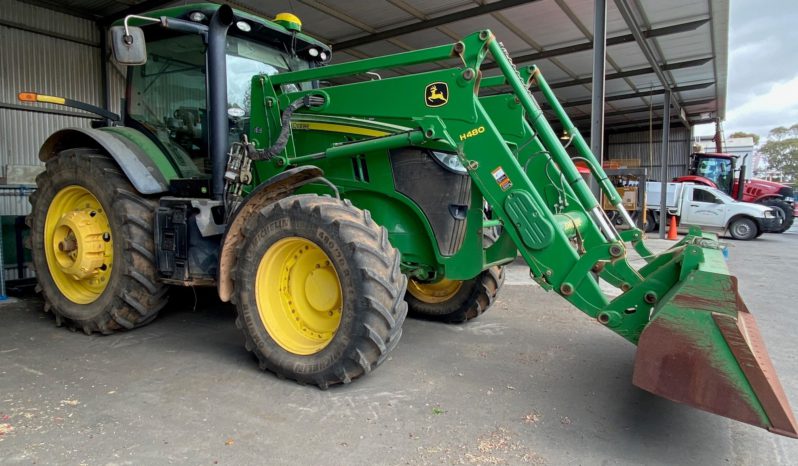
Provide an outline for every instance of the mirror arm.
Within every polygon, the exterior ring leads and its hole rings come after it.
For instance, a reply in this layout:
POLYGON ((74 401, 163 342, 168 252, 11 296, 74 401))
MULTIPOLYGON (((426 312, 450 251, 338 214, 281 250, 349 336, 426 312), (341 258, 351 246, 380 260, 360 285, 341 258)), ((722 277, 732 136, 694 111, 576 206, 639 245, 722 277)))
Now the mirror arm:
POLYGON ((181 32, 197 34, 206 36, 208 31, 208 26, 200 23, 178 19, 165 17, 161 17, 160 22, 162 27, 181 32))
POLYGON ((124 39, 129 46, 132 42, 132 36, 130 35, 128 22, 131 18, 156 23, 162 22, 162 20, 160 19, 137 15, 127 15, 124 19, 123 26, 124 24, 125 34, 124 39))

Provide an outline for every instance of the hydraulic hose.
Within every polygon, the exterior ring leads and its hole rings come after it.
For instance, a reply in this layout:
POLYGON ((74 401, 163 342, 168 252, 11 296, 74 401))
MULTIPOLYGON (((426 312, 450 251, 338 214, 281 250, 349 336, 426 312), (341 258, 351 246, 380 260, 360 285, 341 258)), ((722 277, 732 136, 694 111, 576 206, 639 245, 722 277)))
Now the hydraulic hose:
POLYGON ((290 135, 290 121, 292 116, 295 111, 303 107, 311 105, 310 96, 307 95, 302 98, 296 100, 289 105, 283 112, 281 116, 281 127, 279 135, 273 145, 264 150, 256 150, 249 154, 250 158, 255 161, 268 160, 282 153, 286 146, 290 135))

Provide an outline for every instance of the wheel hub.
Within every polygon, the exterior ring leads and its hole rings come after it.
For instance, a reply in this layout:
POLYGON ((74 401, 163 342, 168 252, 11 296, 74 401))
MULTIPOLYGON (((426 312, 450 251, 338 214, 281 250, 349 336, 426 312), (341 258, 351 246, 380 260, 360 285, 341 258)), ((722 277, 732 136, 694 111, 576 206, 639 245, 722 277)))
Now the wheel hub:
POLYGON ((409 280, 407 291, 417 299, 425 303, 434 304, 445 302, 455 296, 462 286, 464 282, 457 280, 450 280, 445 278, 433 283, 420 282, 414 279, 409 280))
POLYGON ((273 340, 284 349, 294 354, 309 355, 320 351, 331 342, 340 324, 342 309, 342 293, 339 277, 328 256, 318 245, 304 238, 291 237, 279 240, 267 250, 261 259, 256 277, 256 300, 262 323, 273 340))
POLYGON ((79 281, 97 275, 100 271, 105 262, 105 251, 107 243, 103 238, 105 231, 96 219, 98 213, 91 209, 84 209, 71 211, 63 215, 57 223, 53 237, 53 248, 58 266, 64 273, 79 281))
POLYGON ((104 209, 96 197, 87 189, 81 186, 73 185, 63 188, 55 194, 48 208, 44 228, 44 249, 49 272, 59 291, 70 301, 80 304, 88 304, 95 301, 107 287, 113 263, 113 242, 109 221, 104 209))

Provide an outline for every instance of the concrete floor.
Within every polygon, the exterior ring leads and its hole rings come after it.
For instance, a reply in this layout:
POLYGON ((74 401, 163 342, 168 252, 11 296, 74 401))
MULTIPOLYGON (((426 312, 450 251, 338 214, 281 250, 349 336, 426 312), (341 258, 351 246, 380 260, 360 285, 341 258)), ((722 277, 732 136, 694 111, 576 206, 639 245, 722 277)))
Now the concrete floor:
MULTIPOLYGON (((203 294, 194 310, 194 295, 182 293, 151 326, 110 337, 88 336, 57 328, 36 298, 0 306, 0 463, 125 464, 662 464, 787 464, 798 459, 798 441, 657 398, 630 385, 634 347, 600 326, 551 293, 523 283, 524 268, 513 265, 495 308, 471 324, 450 326, 415 320, 406 321, 403 339, 390 360, 372 374, 350 385, 323 391, 282 380, 259 371, 233 324, 233 311, 203 294)), ((741 293, 756 316, 788 396, 798 407, 798 344, 795 340, 798 263, 798 231, 782 235, 767 235, 754 242, 730 242, 729 268, 740 277, 741 293)))

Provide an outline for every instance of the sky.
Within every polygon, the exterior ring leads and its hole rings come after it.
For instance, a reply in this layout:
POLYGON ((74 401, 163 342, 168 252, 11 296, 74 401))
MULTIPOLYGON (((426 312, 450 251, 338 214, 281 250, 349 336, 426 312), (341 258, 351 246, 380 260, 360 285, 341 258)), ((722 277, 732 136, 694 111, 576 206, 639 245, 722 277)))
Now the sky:
MULTIPOLYGON (((737 131, 753 132, 765 138, 771 129, 780 126, 789 126, 798 123, 798 0, 730 0, 729 55, 726 118, 723 127, 725 136, 737 131)), ((714 125, 696 126, 695 135, 710 135, 714 133, 714 125)))

